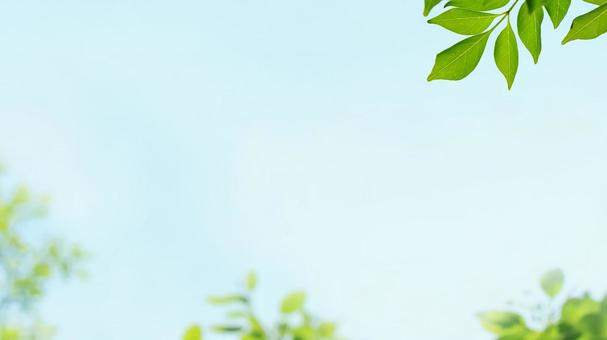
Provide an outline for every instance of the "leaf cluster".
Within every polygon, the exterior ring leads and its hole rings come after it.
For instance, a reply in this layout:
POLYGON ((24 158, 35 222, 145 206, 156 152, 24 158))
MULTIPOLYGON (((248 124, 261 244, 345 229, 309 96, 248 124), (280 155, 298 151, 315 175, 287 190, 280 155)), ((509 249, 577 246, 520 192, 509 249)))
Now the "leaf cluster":
MULTIPOLYGON (((244 290, 234 294, 208 297, 208 303, 228 308, 226 315, 226 322, 212 327, 211 331, 228 335, 241 340, 344 340, 337 333, 337 328, 335 323, 318 319, 305 308, 306 294, 300 291, 290 293, 282 301, 279 307, 280 317, 278 322, 271 327, 264 326, 255 312, 252 303, 252 295, 257 285, 257 276, 253 273, 248 273, 244 290)), ((203 340, 203 333, 201 325, 192 325, 185 331, 182 340, 203 340)))
POLYGON ((532 310, 531 318, 525 318, 522 313, 511 311, 491 311, 480 314, 480 319, 484 328, 496 336, 498 340, 607 340, 607 296, 601 300, 595 300, 588 294, 576 297, 563 297, 565 301, 558 306, 554 306, 554 302, 558 299, 564 285, 564 276, 561 270, 553 270, 543 275, 540 281, 541 286, 548 300, 545 305, 551 308, 546 308, 539 305, 532 310), (542 320, 543 324, 536 328, 529 326, 533 321, 542 320))
POLYGON ((60 239, 49 239, 41 237, 31 230, 32 222, 45 216, 47 203, 46 199, 32 195, 26 187, 19 187, 13 190, 0 190, 0 339, 23 340, 35 340, 51 338, 53 330, 35 315, 37 306, 44 296, 51 281, 59 276, 64 278, 77 274, 84 274, 81 265, 86 256, 78 246, 70 244, 60 239))
MULTIPOLYGON (((519 41, 530 54, 535 64, 538 62, 542 49, 542 25, 546 12, 556 30, 568 14, 572 0, 445 0, 444 12, 429 20, 428 23, 438 25, 448 30, 468 37, 438 54, 428 80, 461 80, 473 72, 482 58, 490 37, 499 30, 493 50, 495 64, 506 80, 508 88, 512 88, 519 66, 519 41)), ((587 40, 596 38, 607 32, 607 0, 582 0, 594 5, 594 9, 575 18, 568 33, 563 40, 563 44, 576 40, 587 40)), ((444 0, 424 0, 424 15, 429 15, 433 8, 442 3, 444 0)))

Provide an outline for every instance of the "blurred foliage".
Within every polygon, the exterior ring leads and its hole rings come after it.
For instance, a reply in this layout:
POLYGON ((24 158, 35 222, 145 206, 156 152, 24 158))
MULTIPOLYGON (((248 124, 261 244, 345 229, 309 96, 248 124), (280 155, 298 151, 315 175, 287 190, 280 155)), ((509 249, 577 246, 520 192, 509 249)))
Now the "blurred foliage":
POLYGON ((607 296, 601 300, 597 300, 587 293, 575 297, 561 296, 565 280, 563 273, 559 270, 554 270, 544 274, 541 278, 540 284, 546 296, 546 301, 536 304, 521 311, 493 311, 480 314, 480 319, 485 329, 497 336, 497 340, 607 340, 607 296))
MULTIPOLYGON (((228 335, 240 340, 340 340, 345 339, 337 335, 337 328, 335 323, 322 320, 314 316, 305 309, 306 294, 300 291, 289 294, 283 299, 279 307, 280 319, 273 327, 265 327, 253 309, 252 300, 252 295, 257 285, 257 276, 253 273, 248 273, 244 289, 240 293, 218 296, 212 296, 207 299, 210 304, 230 308, 226 315, 226 322, 212 327, 211 331, 228 335)), ((203 336, 202 328, 198 325, 192 325, 185 331, 182 340, 201 340, 203 336)))
POLYGON ((26 187, 9 188, 5 177, 0 173, 0 240, 0 340, 41 340, 53 338, 54 332, 53 328, 45 324, 38 315, 36 308, 44 296, 51 281, 59 276, 65 278, 75 275, 84 275, 81 265, 85 255, 79 247, 58 239, 42 237, 39 231, 31 229, 33 222, 46 216, 46 208, 48 203, 45 198, 32 195, 26 187))

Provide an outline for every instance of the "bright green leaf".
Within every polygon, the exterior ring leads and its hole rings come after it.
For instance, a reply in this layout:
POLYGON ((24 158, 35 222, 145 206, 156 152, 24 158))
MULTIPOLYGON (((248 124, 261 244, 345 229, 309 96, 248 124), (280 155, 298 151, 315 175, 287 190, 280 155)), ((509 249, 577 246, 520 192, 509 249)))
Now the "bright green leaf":
POLYGON ((593 39, 607 32, 607 4, 604 4, 592 11, 578 17, 573 21, 571 29, 563 41, 562 44, 575 40, 586 40, 593 39))
POLYGON ((281 307, 281 312, 287 314, 292 313, 299 310, 303 307, 305 300, 305 292, 294 292, 285 297, 282 302, 281 307))
POLYGON ((571 0, 546 0, 544 5, 546 9, 553 24, 554 28, 558 27, 567 14, 571 4, 571 0))
POLYGON ((506 79, 509 90, 512 86, 518 69, 519 59, 519 54, 516 36, 509 22, 504 29, 499 35, 496 41, 494 52, 494 56, 497 67, 506 79))
POLYGON ((508 4, 510 0, 450 0, 444 7, 455 7, 467 9, 477 11, 485 11, 498 9, 503 7, 508 4))
POLYGON ((184 340, 201 340, 203 339, 202 334, 202 330, 200 326, 196 325, 191 325, 186 331, 182 338, 184 340))
POLYGON ((428 16, 432 9, 442 1, 443 0, 424 0, 424 16, 428 16))
POLYGON ((499 14, 486 13, 457 8, 455 9, 451 9, 428 21, 427 23, 436 24, 456 33, 467 35, 475 35, 484 32, 499 14))
POLYGON ((587 315, 592 314, 598 313, 601 309, 600 303, 588 297, 581 298, 574 298, 567 300, 564 304, 562 308, 561 317, 562 321, 571 325, 576 325, 583 318, 587 315))
POLYGON ((440 79, 449 80, 461 80, 470 74, 476 67, 480 61, 486 47, 489 36, 492 30, 484 33, 470 37, 462 41, 443 51, 437 55, 433 69, 428 77, 428 81, 440 79))
POLYGON ((535 63, 538 62, 542 47, 541 36, 541 26, 544 16, 543 8, 540 7, 534 10, 531 10, 527 2, 524 2, 519 11, 517 21, 518 32, 521 40, 527 49, 531 54, 535 63))
POLYGON ((527 331, 527 328, 522 317, 516 313, 506 312, 499 312, 496 311, 492 312, 488 312, 480 314, 479 317, 484 328, 495 335, 500 336, 519 335, 527 331))
POLYGON ((254 272, 250 272, 247 276, 246 284, 249 291, 253 291, 256 288, 257 284, 257 277, 255 273, 254 272))
POLYGON ((558 270, 553 270, 546 273, 541 277, 540 282, 542 288, 547 295, 552 298, 556 297, 560 292, 564 284, 564 275, 562 271, 557 269, 558 270))
POLYGON ((583 0, 586 2, 598 5, 602 5, 607 3, 607 0, 583 0))

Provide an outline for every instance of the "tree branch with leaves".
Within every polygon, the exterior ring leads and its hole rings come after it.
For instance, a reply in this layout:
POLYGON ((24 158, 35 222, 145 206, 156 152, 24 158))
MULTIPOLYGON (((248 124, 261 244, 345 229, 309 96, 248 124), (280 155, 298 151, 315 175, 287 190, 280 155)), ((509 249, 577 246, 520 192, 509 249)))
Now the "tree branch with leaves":
MULTIPOLYGON (((518 41, 520 41, 530 54, 535 64, 538 62, 542 49, 542 25, 546 12, 556 30, 568 15, 572 0, 449 0, 444 4, 445 11, 427 22, 438 25, 448 30, 468 37, 438 54, 433 68, 427 80, 462 80, 474 71, 482 58, 489 40, 493 33, 501 29, 494 44, 494 58, 497 68, 505 78, 509 89, 513 86, 519 64, 519 54, 518 41), (516 26, 518 38, 513 27, 516 26)), ((607 0, 582 0, 595 6, 592 10, 575 18, 568 33, 563 40, 562 44, 577 40, 587 40, 596 38, 607 32, 607 0)), ((424 0, 424 15, 428 16, 435 7, 443 2, 443 0, 424 0)))

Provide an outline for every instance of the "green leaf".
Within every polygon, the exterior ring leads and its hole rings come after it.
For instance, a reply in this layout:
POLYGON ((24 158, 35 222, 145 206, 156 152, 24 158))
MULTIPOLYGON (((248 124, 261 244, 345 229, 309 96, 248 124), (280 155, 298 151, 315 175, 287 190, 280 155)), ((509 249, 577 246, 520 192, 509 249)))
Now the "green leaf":
POLYGON ((602 5, 607 3, 607 0, 584 0, 585 2, 594 4, 598 5, 602 5))
POLYGON ((578 327, 581 329, 584 334, 592 335, 594 339, 599 340, 607 338, 607 315, 603 314, 589 314, 581 319, 578 327))
POLYGON ((282 302, 281 307, 281 313, 289 314, 299 310, 303 307, 305 300, 305 292, 294 292, 285 297, 282 302))
POLYGON ((489 37, 492 30, 481 34, 470 37, 462 41, 443 51, 437 55, 433 69, 428 77, 428 81, 440 79, 447 80, 461 80, 470 74, 476 67, 480 61, 485 49, 489 37))
POLYGON ((443 0, 424 0, 424 16, 428 16, 432 9, 442 1, 443 0))
POLYGON ((534 10, 530 9, 528 2, 524 2, 519 11, 517 21, 519 37, 527 49, 531 54, 535 63, 538 62, 542 47, 541 36, 541 26, 544 16, 543 8, 539 7, 534 10))
POLYGON ((542 7, 544 4, 546 0, 526 0, 526 2, 531 10, 533 11, 538 9, 542 7))
POLYGON ((607 4, 604 4, 594 10, 578 17, 573 21, 571 29, 563 41, 562 44, 575 40, 586 40, 593 39, 607 32, 607 4))
POLYGON ((541 277, 540 282, 541 286, 543 290, 549 297, 553 298, 557 296, 560 292, 563 287, 564 283, 564 274, 561 270, 553 270, 546 273, 541 277))
POLYGON ((196 325, 191 325, 186 331, 182 338, 184 340, 201 340, 203 339, 202 334, 202 330, 200 326, 196 325))
POLYGON ((485 11, 498 9, 503 7, 508 4, 510 0, 450 0, 444 7, 456 7, 461 8, 478 11, 485 11))
POLYGON ((499 14, 486 13, 457 8, 455 9, 451 9, 428 21, 427 23, 436 24, 456 33, 467 35, 473 35, 481 33, 486 30, 498 15, 499 14))
POLYGON ((211 296, 207 299, 208 303, 215 305, 225 305, 235 303, 247 303, 248 301, 246 297, 241 295, 234 294, 234 295, 215 296, 211 296))
POLYGON ((558 27, 567 14, 571 4, 571 0, 546 0, 544 5, 546 9, 553 24, 554 28, 558 27))
POLYGON ((526 332, 527 328, 522 317, 516 313, 506 312, 499 312, 495 311, 493 312, 480 313, 479 317, 484 328, 495 335, 500 336, 520 335, 526 332))
POLYGON ((257 284, 257 277, 255 273, 254 272, 250 272, 247 276, 246 284, 249 291, 253 291, 256 288, 257 284))
POLYGON ((237 333, 242 331, 243 327, 242 326, 232 325, 216 325, 214 326, 213 326, 212 330, 217 333, 237 333))
POLYGON ((509 90, 512 86, 517 72, 519 61, 519 55, 516 37, 509 22, 504 29, 499 35, 496 41, 494 52, 494 56, 497 67, 506 79, 509 90))
POLYGON ((561 320, 565 323, 572 325, 577 325, 579 321, 587 315, 592 314, 598 313, 601 309, 600 303, 588 297, 584 297, 582 298, 572 298, 567 300, 564 304, 562 308, 561 316, 561 320))
POLYGON ((318 330, 318 332, 321 337, 326 338, 331 338, 335 336, 336 330, 336 326, 334 323, 328 322, 323 322, 319 325, 318 330))

